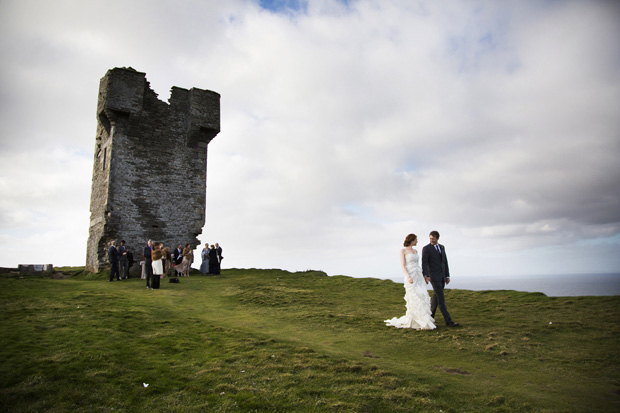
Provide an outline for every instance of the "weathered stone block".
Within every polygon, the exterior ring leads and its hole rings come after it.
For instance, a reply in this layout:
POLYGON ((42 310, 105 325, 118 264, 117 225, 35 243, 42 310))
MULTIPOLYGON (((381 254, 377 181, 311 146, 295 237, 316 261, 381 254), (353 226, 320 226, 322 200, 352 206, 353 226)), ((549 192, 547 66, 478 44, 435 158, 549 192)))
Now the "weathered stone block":
POLYGON ((40 273, 45 273, 50 274, 54 272, 53 264, 19 264, 18 269, 19 273, 25 274, 40 273))

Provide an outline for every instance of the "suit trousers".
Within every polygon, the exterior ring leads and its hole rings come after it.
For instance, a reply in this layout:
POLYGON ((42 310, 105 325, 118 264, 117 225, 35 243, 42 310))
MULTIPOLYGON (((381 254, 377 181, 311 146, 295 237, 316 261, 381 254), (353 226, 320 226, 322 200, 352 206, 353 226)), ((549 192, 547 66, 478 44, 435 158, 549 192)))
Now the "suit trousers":
POLYGON ((114 263, 111 263, 110 273, 110 277, 109 281, 113 281, 113 280, 116 274, 116 279, 120 280, 119 271, 119 266, 118 262, 114 263))
POLYGON ((445 303, 444 290, 445 284, 445 280, 443 279, 440 281, 431 281, 434 293, 431 302, 431 316, 435 318, 435 313, 438 306, 445 320, 446 324, 451 324, 452 320, 445 303))
POLYGON ((146 286, 150 288, 150 284, 153 273, 152 268, 152 262, 149 258, 149 260, 145 260, 144 267, 145 265, 146 282, 146 286))
POLYGON ((125 257, 125 259, 121 258, 120 261, 120 273, 121 279, 125 279, 129 278, 128 269, 129 269, 128 265, 128 261, 125 257))

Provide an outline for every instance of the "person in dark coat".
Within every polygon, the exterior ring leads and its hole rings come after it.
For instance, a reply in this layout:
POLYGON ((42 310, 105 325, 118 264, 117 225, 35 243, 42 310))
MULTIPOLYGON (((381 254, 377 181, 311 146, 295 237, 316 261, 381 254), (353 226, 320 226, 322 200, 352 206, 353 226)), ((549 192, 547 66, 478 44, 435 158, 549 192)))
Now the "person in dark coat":
POLYGON ((110 276, 109 281, 112 282, 115 276, 118 281, 120 281, 119 266, 119 255, 118 251, 116 247, 116 241, 112 241, 109 248, 108 253, 109 260, 111 267, 110 272, 110 276))
POLYGON ((220 274, 219 261, 216 248, 215 249, 215 245, 212 245, 209 250, 208 252, 209 270, 209 274, 216 275, 220 274))
POLYGON ((439 235, 438 231, 432 231, 429 235, 430 243, 422 249, 422 266, 423 274, 427 283, 430 282, 434 292, 431 302, 431 315, 434 319, 437 307, 439 307, 447 326, 453 327, 459 326, 459 323, 454 322, 446 306, 444 292, 445 285, 450 283, 450 273, 445 248, 444 246, 438 243, 439 235))
POLYGON ((150 284, 153 273, 152 266, 152 240, 148 240, 147 245, 143 250, 144 262, 144 266, 146 278, 146 289, 150 288, 150 284))
POLYGON ((218 270, 217 274, 220 274, 221 270, 221 263, 223 258, 222 253, 223 250, 219 244, 220 243, 215 243, 215 249, 217 254, 218 260, 217 270, 218 270))
POLYGON ((182 269, 183 253, 182 245, 178 244, 177 248, 174 250, 173 255, 173 262, 175 270, 176 275, 177 277, 182 275, 182 269))
MULTIPOLYGON (((131 268, 134 262, 133 258, 133 254, 128 248, 127 255, 128 265, 128 269, 131 268)), ((128 273, 129 275, 129 272, 128 273)))
POLYGON ((119 255, 119 259, 120 275, 121 279, 128 279, 128 271, 129 267, 128 260, 128 255, 127 257, 128 250, 125 244, 125 240, 121 240, 120 245, 118 249, 119 255))

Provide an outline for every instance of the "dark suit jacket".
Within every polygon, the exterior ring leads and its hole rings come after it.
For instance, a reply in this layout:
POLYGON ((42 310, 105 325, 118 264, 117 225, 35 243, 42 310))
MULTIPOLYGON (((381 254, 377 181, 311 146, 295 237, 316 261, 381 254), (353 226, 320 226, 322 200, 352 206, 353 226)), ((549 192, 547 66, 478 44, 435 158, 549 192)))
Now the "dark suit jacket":
POLYGON ((118 250, 120 261, 126 261, 127 259, 127 254, 124 255, 122 254, 127 253, 127 247, 123 245, 119 247, 118 250))
POLYGON ((175 249, 173 254, 174 258, 174 261, 175 265, 179 265, 181 264, 183 259, 182 252, 177 249, 179 248, 175 249))
POLYGON ((111 246, 108 251, 109 261, 111 264, 118 263, 119 261, 119 256, 118 251, 115 246, 111 246))
POLYGON ((422 264, 423 276, 431 278, 431 282, 440 282, 450 277, 447 258, 444 246, 440 244, 438 244, 442 252, 441 255, 433 245, 429 244, 422 248, 422 264))
POLYGON ((145 259, 146 262, 151 262, 152 260, 151 256, 152 252, 151 247, 148 246, 148 245, 144 248, 143 253, 143 255, 145 259))

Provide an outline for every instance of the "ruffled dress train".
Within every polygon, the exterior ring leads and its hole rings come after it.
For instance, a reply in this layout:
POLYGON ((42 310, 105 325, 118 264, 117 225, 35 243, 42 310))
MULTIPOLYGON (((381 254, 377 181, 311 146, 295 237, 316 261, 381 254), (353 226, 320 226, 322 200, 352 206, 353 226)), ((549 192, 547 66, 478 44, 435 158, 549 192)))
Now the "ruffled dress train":
POLYGON ((410 253, 405 256, 406 268, 414 282, 410 284, 404 276, 404 281, 406 308, 406 314, 400 318, 396 317, 384 321, 387 326, 392 326, 397 328, 432 329, 436 329, 435 320, 431 317, 430 304, 430 299, 419 263, 419 255, 410 253))

